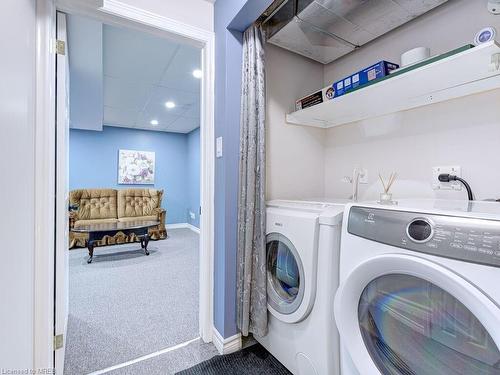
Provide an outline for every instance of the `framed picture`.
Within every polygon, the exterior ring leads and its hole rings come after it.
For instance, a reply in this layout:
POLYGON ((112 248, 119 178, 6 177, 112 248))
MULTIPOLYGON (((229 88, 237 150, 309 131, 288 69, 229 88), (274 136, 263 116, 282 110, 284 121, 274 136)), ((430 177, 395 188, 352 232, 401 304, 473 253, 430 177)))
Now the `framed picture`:
POLYGON ((118 161, 118 184, 154 184, 155 170, 155 152, 131 150, 119 150, 118 161))

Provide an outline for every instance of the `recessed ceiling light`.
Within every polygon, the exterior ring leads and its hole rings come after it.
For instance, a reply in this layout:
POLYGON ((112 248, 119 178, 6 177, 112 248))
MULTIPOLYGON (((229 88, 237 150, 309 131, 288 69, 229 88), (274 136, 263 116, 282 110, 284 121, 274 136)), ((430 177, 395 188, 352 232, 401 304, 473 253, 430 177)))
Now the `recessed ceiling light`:
POLYGON ((150 124, 154 126, 157 126, 159 124, 158 120, 154 119, 150 121, 150 124))
POLYGON ((195 70, 194 70, 192 74, 193 74, 194 77, 199 79, 202 78, 202 71, 198 69, 197 69, 195 70))
POLYGON ((166 107, 170 109, 174 108, 176 106, 174 102, 170 101, 167 101, 165 104, 166 107))

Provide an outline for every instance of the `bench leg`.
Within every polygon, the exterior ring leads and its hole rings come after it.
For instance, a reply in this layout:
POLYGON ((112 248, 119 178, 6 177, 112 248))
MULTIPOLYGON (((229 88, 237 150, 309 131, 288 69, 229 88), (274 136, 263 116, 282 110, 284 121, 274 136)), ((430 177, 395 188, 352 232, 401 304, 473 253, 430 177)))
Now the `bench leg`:
POLYGON ((149 251, 147 250, 147 246, 149 242, 149 235, 147 233, 142 237, 141 238, 141 248, 143 248, 146 256, 150 255, 149 251))
POLYGON ((94 248, 95 242, 94 240, 90 240, 89 239, 87 248, 88 246, 89 257, 87 261, 88 264, 92 263, 93 257, 94 248))

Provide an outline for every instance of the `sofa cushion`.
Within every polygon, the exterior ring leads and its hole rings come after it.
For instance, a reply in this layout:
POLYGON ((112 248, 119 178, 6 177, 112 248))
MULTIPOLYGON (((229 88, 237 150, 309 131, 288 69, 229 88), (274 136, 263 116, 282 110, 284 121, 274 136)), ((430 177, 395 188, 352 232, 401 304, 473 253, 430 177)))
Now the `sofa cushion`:
POLYGON ((117 191, 113 189, 78 189, 70 192, 70 205, 74 205, 78 206, 78 220, 110 219, 117 219, 117 191))
POLYGON ((118 211, 118 218, 149 216, 155 215, 155 209, 160 207, 163 193, 163 190, 151 189, 124 189, 118 191, 118 197, 117 201, 118 211))
POLYGON ((92 219, 90 220, 79 220, 75 221, 74 226, 74 228, 77 228, 88 225, 101 224, 114 223, 118 222, 118 219, 92 219))
POLYGON ((123 217, 118 219, 119 222, 125 222, 144 221, 158 221, 158 216, 156 215, 151 215, 149 216, 141 216, 127 217, 123 217))

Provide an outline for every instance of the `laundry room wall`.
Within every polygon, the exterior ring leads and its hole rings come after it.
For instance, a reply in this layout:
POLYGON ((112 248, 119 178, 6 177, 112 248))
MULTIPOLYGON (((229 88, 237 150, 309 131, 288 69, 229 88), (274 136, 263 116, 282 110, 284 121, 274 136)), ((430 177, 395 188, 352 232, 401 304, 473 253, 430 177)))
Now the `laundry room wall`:
MULTIPOLYGON (((352 174, 353 168, 361 166, 368 169, 368 185, 360 185, 360 198, 376 199, 382 187, 378 179, 379 171, 387 175, 394 170, 400 176, 393 189, 397 197, 417 197, 462 198, 466 196, 464 191, 432 191, 432 166, 458 165, 462 167, 462 176, 471 184, 477 199, 500 198, 500 175, 497 171, 500 160, 497 149, 500 141, 500 89, 491 92, 467 97, 374 119, 345 125, 327 130, 325 145, 325 196, 347 198, 351 193, 351 185, 341 181, 343 176, 352 174)), ((433 56, 472 42, 476 32, 486 26, 495 26, 500 32, 500 16, 493 16, 486 10, 486 1, 452 0, 425 15, 364 46, 358 50, 324 67, 324 86, 347 75, 382 59, 397 62, 404 51, 420 46, 430 47, 433 56)))
POLYGON ((295 100, 311 93, 323 85, 323 65, 270 44, 266 44, 266 79, 267 93, 266 136, 266 186, 267 199, 304 199, 324 196, 324 148, 325 130, 311 127, 294 126, 286 123, 284 114, 293 111, 295 100))

